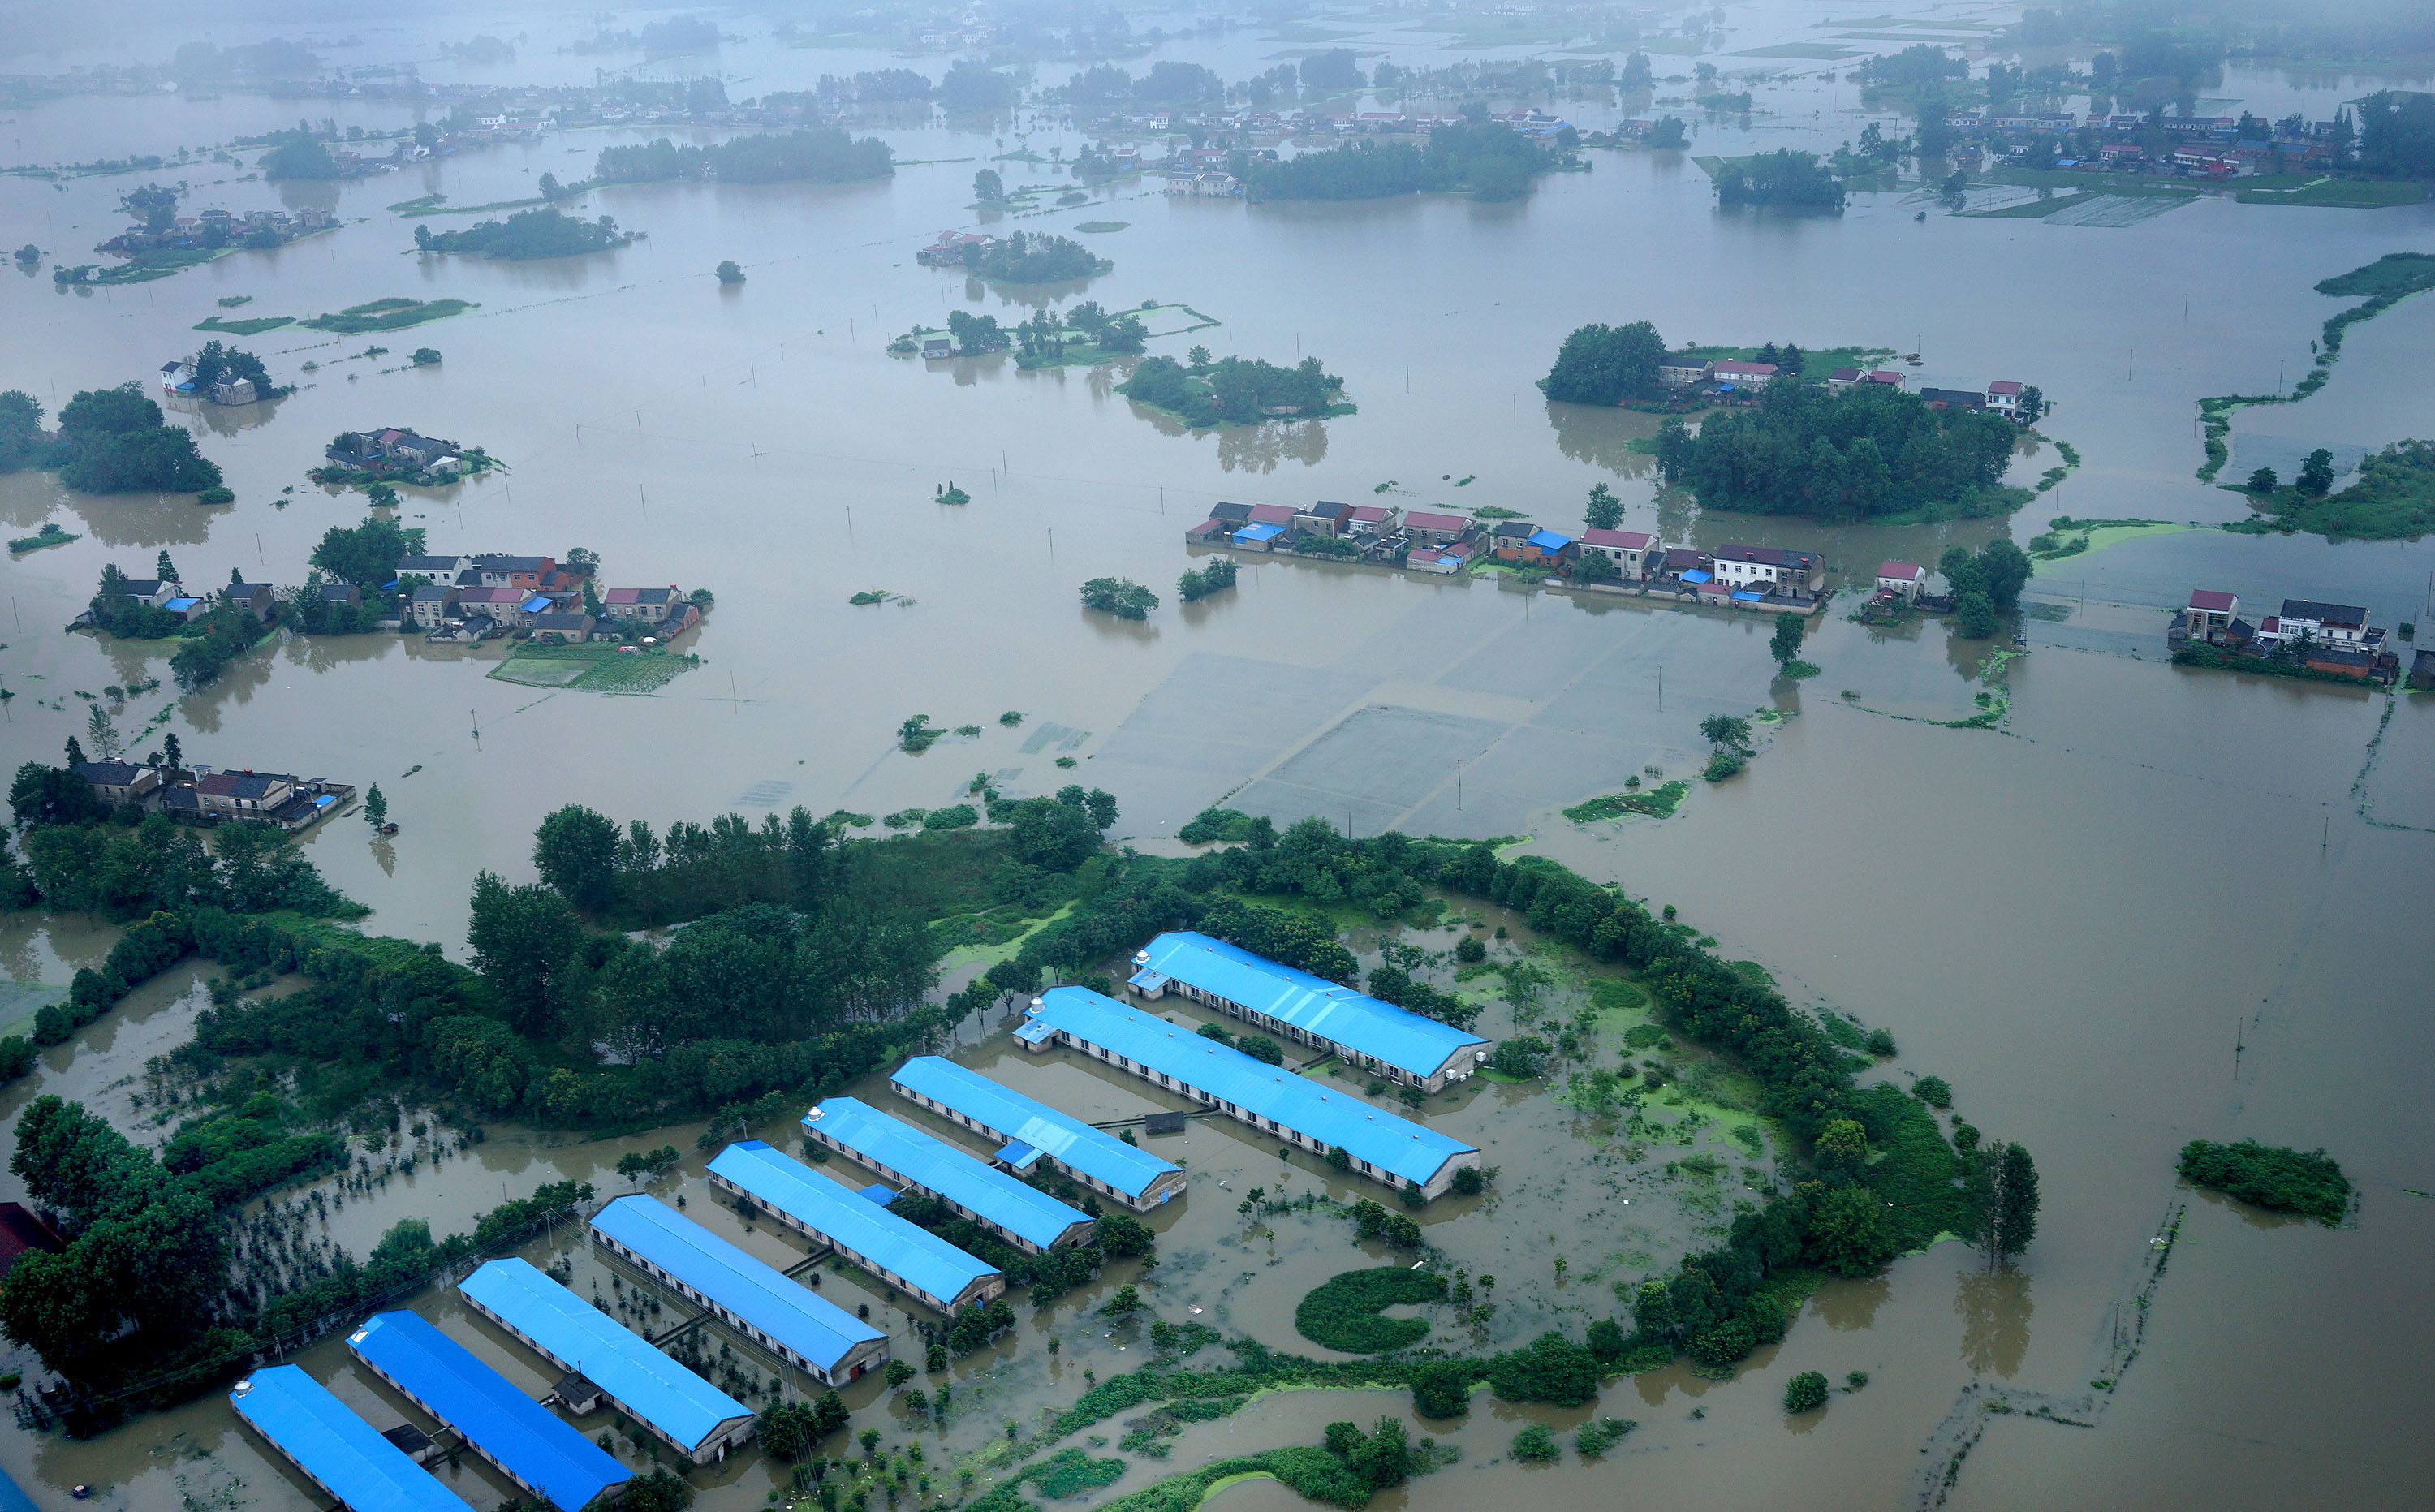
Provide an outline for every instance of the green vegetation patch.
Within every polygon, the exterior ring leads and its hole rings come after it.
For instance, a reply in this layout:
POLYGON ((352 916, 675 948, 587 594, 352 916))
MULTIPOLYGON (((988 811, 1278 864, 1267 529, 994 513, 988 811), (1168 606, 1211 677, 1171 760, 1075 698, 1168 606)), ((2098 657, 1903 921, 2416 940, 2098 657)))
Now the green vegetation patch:
POLYGON ((1671 781, 1647 792, 1626 792, 1602 796, 1563 810, 1563 816, 1576 823, 1586 823, 1635 815, 1663 818, 1671 817, 1689 790, 1689 783, 1680 781, 1671 781))
POLYGON ((2337 1162, 2320 1150, 2306 1154, 2288 1147, 2269 1147, 2250 1139, 2228 1144, 2202 1140, 2191 1142, 2182 1149, 2177 1168, 2182 1176, 2193 1182, 2259 1207, 2312 1217, 2330 1226, 2339 1223, 2345 1214, 2353 1189, 2337 1162))
POLYGON ((1243 841, 1249 838, 1252 824, 1252 816, 1236 810, 1213 806, 1202 811, 1179 830, 1177 837, 1185 843, 1197 845, 1226 841, 1243 841))
POLYGON ((24 553, 70 542, 82 538, 78 534, 64 531, 56 522, 46 522, 36 534, 9 540, 9 550, 13 554, 24 553))
POLYGON ((1425 1319, 1385 1317, 1379 1312, 1389 1305, 1437 1302, 1445 1297, 1447 1280, 1438 1272, 1382 1267, 1339 1273, 1307 1293, 1296 1308, 1296 1332, 1318 1345, 1345 1353, 1384 1353, 1407 1348, 1427 1338, 1431 1325, 1425 1319))
POLYGON ((2364 181, 2288 174, 2246 179, 2236 198, 2241 204, 2276 204, 2310 207, 2373 209, 2419 203, 2423 196, 2420 184, 2405 181, 2364 181))
POLYGON ((346 335, 400 330, 451 317, 478 306, 475 301, 448 299, 424 301, 402 298, 389 298, 349 307, 336 314, 320 315, 300 323, 306 328, 346 335))
POLYGON ((520 645, 488 675, 492 679, 527 686, 572 689, 611 694, 648 695, 699 663, 699 658, 655 647, 630 652, 612 644, 542 645, 527 643, 520 645))
POLYGON ((1900 1250, 1920 1248, 1941 1234, 1965 1232, 1970 1225, 1970 1208, 1960 1186, 1961 1161, 1926 1106, 1892 1084, 1880 1083, 1857 1093, 1858 1109, 1874 1158, 1861 1177, 1864 1183, 1891 1205, 1886 1214, 1900 1250))
POLYGON ((1123 1459, 1092 1459, 1080 1449, 1069 1448, 1058 1451, 1040 1463, 1027 1469, 1021 1477, 1029 1481, 1046 1497, 1056 1500, 1068 1500, 1120 1480, 1128 1467, 1123 1459))
POLYGON ((2336 493, 2319 497, 2295 488, 2279 489, 2271 495, 2250 494, 2251 502, 2268 513, 2245 528, 2303 530, 2336 540, 2413 539, 2435 530, 2435 442, 2407 438, 2364 460, 2352 485, 2336 493))
POLYGON ((2043 199, 2035 199, 1989 210, 1964 213, 1963 218, 2042 218, 2056 212, 2102 198, 2100 192, 2083 191, 2043 199))
POLYGON ((242 336, 249 336, 294 323, 294 317, 261 318, 234 320, 228 320, 215 315, 193 326, 195 330, 228 334, 242 336))
POLYGON ((1120 232, 1128 228, 1131 223, 1124 221, 1109 221, 1094 220, 1080 223, 1073 228, 1079 232, 1099 234, 1120 232))

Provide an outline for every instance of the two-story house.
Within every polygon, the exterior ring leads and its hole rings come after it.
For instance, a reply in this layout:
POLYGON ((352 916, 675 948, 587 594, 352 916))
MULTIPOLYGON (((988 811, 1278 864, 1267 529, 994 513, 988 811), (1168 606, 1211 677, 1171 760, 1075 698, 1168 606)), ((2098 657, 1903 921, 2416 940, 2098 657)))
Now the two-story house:
POLYGON ((2186 637, 2209 644, 2222 644, 2229 635, 2236 619, 2237 596, 2230 593, 2202 589, 2192 591, 2184 613, 2182 627, 2186 637))
POLYGON ((546 556, 532 557, 486 554, 473 558, 472 568, 476 582, 483 587, 508 587, 539 593, 543 588, 544 579, 556 567, 555 559, 546 556))
POLYGON ((1424 511, 1410 511, 1404 516, 1401 525, 1414 546, 1442 546, 1461 537, 1472 527, 1472 522, 1463 516, 1424 511))
POLYGON ((660 624, 679 612, 687 602, 682 591, 673 584, 664 588, 643 589, 611 589, 601 595, 603 608, 611 618, 660 624))
POLYGON ((1661 361, 1658 370, 1659 381, 1667 386, 1680 387, 1694 387, 1709 380, 1712 365, 1709 359, 1688 352, 1667 353, 1661 361))
POLYGON ((428 583, 415 587, 402 605, 401 617, 406 624, 427 630, 436 627, 456 613, 460 591, 452 585, 428 583))
POLYGON ((1347 534, 1353 507, 1348 504, 1320 501, 1292 513, 1292 527, 1302 533, 1335 537, 1347 534))
POLYGON ((1712 363, 1710 372, 1712 380, 1721 384, 1728 383, 1740 387, 1763 387, 1779 375, 1778 365, 1738 360, 1727 360, 1712 363))
POLYGON ((96 798, 112 804, 139 800, 160 786, 163 777, 161 769, 155 766, 140 765, 114 760, 86 761, 76 767, 77 774, 89 783, 96 798))
POLYGON ((1823 573, 1822 560, 1816 554, 1777 548, 1727 543, 1714 554, 1714 573, 1729 589, 1803 594, 1814 593, 1822 587, 1823 573))
POLYGON ((1899 599, 1906 603, 1916 603, 1924 591, 1926 576, 1926 570, 1919 564, 1897 560, 1887 560, 1878 566, 1875 581, 1877 592, 1899 599))
POLYGON ((1647 533, 1589 527, 1580 539, 1579 544, 1581 556, 1599 555, 1613 562, 1624 581, 1635 583, 1643 576, 1645 560, 1656 538, 1647 533))
POLYGON ((295 793, 296 778, 288 775, 248 771, 216 772, 199 777, 194 785, 200 811, 238 818, 265 818, 286 803, 295 793))

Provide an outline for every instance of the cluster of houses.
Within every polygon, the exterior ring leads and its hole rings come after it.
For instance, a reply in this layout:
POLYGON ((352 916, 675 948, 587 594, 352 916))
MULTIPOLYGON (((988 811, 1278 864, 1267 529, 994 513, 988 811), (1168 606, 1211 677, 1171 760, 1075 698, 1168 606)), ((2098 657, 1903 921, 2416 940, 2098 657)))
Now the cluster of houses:
MULTIPOLYGON (((1093 124, 1096 130, 1156 136, 1200 129, 1206 133, 1230 132, 1258 135, 1425 135, 1437 126, 1461 124, 1467 117, 1386 111, 1331 112, 1305 110, 1284 112, 1261 111, 1191 112, 1160 111, 1112 113, 1093 124)), ((1563 120, 1533 109, 1516 109, 1490 114, 1488 120, 1530 136, 1553 136, 1565 126, 1563 120)))
MULTIPOLYGON (((1690 352, 1667 353, 1659 366, 1659 380, 1669 387, 1693 391, 1701 397, 1727 400, 1754 397, 1787 371, 1776 364, 1736 359, 1717 360, 1690 352)), ((2025 423, 2037 418, 2025 407, 2026 384, 2012 380, 1995 380, 1981 389, 1922 387, 1917 393, 1931 408, 1982 410, 2025 423)), ((1908 375, 1898 369, 1831 369, 1826 387, 1833 392, 1873 384, 1908 392, 1908 375)))
MULTIPOLYGON (((217 591, 193 592, 177 579, 120 579, 120 595, 145 606, 173 613, 189 623, 203 618, 218 600, 235 604, 267 624, 277 617, 280 600, 276 590, 268 583, 250 583, 236 578, 217 591)), ((90 609, 80 612, 66 627, 71 631, 94 627, 95 617, 90 609)))
MULTIPOLYGON (((2387 630, 2368 625, 2365 608, 2287 597, 2276 614, 2265 615, 2254 624, 2240 616, 2236 593, 2199 588, 2171 620, 2166 640, 2175 650, 2196 642, 2236 656, 2277 657, 2289 660, 2313 670, 2389 685, 2400 676, 2399 655, 2387 648, 2387 630)), ((2409 679, 2412 688, 2435 687, 2435 653, 2417 651, 2409 679)))
POLYGON ((2222 180, 2292 163, 2330 164, 2339 160, 2341 144, 2335 121, 2270 123, 2249 116, 2165 116, 2135 112, 2081 116, 2069 112, 1956 112, 1948 118, 1955 134, 1966 138, 1998 136, 2031 143, 2084 131, 2083 144, 2095 137, 2094 150, 2055 162, 2057 168, 2097 171, 2144 171, 2210 180, 2222 180), (2160 155, 2150 150, 2157 131, 2167 141, 2160 155))
POLYGON ((1570 534, 1520 519, 1483 521, 1454 514, 1321 501, 1305 507, 1219 503, 1207 519, 1184 532, 1186 544, 1226 547, 1236 551, 1343 557, 1419 573, 1451 576, 1489 562, 1539 570, 1563 577, 1573 586, 1756 610, 1812 611, 1822 603, 1827 580, 1822 559, 1813 552, 1728 543, 1712 552, 1664 546, 1650 533, 1597 527, 1570 534), (1602 570, 1583 571, 1591 558, 1602 559, 1602 570), (1350 553, 1332 543, 1339 541, 1357 548, 1350 553))
POLYGON ((457 442, 423 437, 409 429, 392 427, 365 432, 340 433, 325 450, 325 457, 335 467, 371 474, 379 480, 426 484, 451 481, 461 474, 465 466, 457 442))
POLYGON ((702 610, 679 587, 592 589, 597 614, 585 606, 590 575, 546 556, 482 555, 417 555, 401 558, 391 589, 400 593, 402 628, 422 631, 429 641, 471 643, 518 632, 546 644, 581 644, 597 638, 621 639, 630 632, 652 644, 692 627, 702 610))
POLYGON ((226 770, 201 765, 177 769, 159 764, 139 765, 117 760, 86 761, 75 768, 99 799, 112 805, 131 804, 147 814, 162 813, 181 820, 207 826, 237 821, 268 822, 291 832, 302 830, 339 808, 356 790, 350 784, 325 779, 247 769, 226 770))
POLYGON ((223 372, 208 385, 199 384, 194 362, 181 358, 164 363, 158 373, 164 392, 173 397, 204 398, 223 405, 249 404, 266 397, 251 379, 223 372))
POLYGON ((186 250, 206 249, 234 245, 259 249, 273 248, 337 224, 334 213, 327 209, 255 210, 240 215, 214 207, 192 216, 177 216, 168 227, 158 230, 136 226, 97 246, 97 251, 130 256, 139 252, 164 249, 186 250))

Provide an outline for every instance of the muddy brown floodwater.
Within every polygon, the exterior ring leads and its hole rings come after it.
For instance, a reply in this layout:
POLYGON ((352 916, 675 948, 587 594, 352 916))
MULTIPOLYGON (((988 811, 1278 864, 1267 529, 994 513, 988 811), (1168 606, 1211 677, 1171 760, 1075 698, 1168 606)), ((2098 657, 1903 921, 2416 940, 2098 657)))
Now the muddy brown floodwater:
MULTIPOLYGON (((2193 401, 2296 377, 2327 314, 2316 280, 2435 240, 2435 209, 2293 210, 2207 198, 2121 227, 1952 217, 1903 195, 1858 195, 1839 218, 1719 213, 1687 157, 1611 153, 1518 200, 1257 206, 1169 199, 1133 180, 1021 228, 1127 221, 1092 243, 1116 269, 1059 300, 1188 304, 1219 323, 1150 346, 1325 361, 1360 413, 1326 421, 1179 436, 1111 392, 1116 373, 889 357, 886 340, 958 307, 1017 320, 1041 303, 917 266, 911 253, 967 210, 972 172, 1020 143, 1072 151, 1083 138, 1029 116, 994 130, 885 129, 907 165, 883 184, 620 187, 583 199, 649 237, 613 254, 536 265, 416 257, 393 201, 511 199, 642 131, 561 133, 346 184, 263 184, 197 163, 188 207, 334 207, 338 232, 142 284, 70 293, 0 272, 1 380, 45 401, 152 373, 218 305, 302 317, 390 295, 478 301, 469 315, 378 338, 283 330, 244 340, 301 392, 261 411, 188 417, 239 502, 75 495, 43 473, 0 476, 0 523, 22 534, 54 519, 83 540, 9 561, 0 662, 5 764, 55 756, 95 692, 166 675, 164 648, 61 634, 106 562, 295 582, 321 532, 365 511, 303 481, 331 433, 391 422, 484 446, 512 470, 403 505, 438 551, 599 552, 610 583, 711 587, 718 606, 687 645, 706 662, 647 701, 520 687, 484 676, 498 654, 378 637, 274 641, 199 695, 137 695, 114 717, 202 761, 380 782, 403 833, 379 842, 344 816, 303 843, 383 932, 458 944, 475 870, 527 877, 533 824, 564 801, 649 821, 937 805, 986 770, 1017 796, 1080 780, 1118 795, 1123 836, 1158 850, 1206 803, 1413 833, 1508 836, 1683 915, 1808 1002, 1895 1033, 1894 1074, 1947 1077, 1971 1123, 2036 1152, 2046 1205, 2020 1270, 1993 1278, 1951 1242, 1817 1295, 1787 1339, 1718 1383, 1675 1368, 1615 1384, 1574 1414, 1477 1401, 1448 1438, 1465 1459, 1379 1503, 1435 1512, 1510 1494, 1602 1506, 1656 1496, 1888 1507, 1934 1495, 1952 1444, 1969 1441, 1952 1505, 2426 1504, 2435 1138, 2422 1113, 2435 1046, 2422 945, 2435 920, 2435 710, 2428 697, 2182 672, 2162 662, 2163 621, 2193 585, 2360 603, 2377 623, 2426 622, 2435 547, 2183 530, 2041 566, 1999 727, 1965 731, 1987 650, 1934 623, 1886 631, 1824 615, 1804 651, 1822 677, 1776 682, 1758 620, 1289 561, 1249 560, 1235 592, 1180 606, 1181 536, 1217 499, 1508 507, 1567 524, 1597 480, 1667 541, 1817 548, 1849 585, 1881 560, 2041 532, 2051 514, 2219 524, 2246 507, 2194 481, 2193 401), (1654 489, 1640 417, 1547 404, 1531 386, 1574 325, 1649 318, 1670 341, 1852 343, 1923 352, 1922 382, 2035 382, 2085 465, 2012 521, 1888 529, 1709 515, 1654 489), (2334 1153, 2363 1194, 2355 1227, 2289 1224, 2179 1186, 2171 1161, 2187 1139, 2247 1137, 2334 1153), (1695 791, 1673 820, 1570 825, 1557 812, 1649 767, 1690 776, 1704 713, 1781 712, 1744 776, 1695 791), (1569 1428, 1594 1413, 1641 1424, 1600 1463, 1501 1464, 1522 1421, 1569 1428), (1076 585, 1102 574, 1142 580, 1170 601, 1137 626, 1079 610, 1076 585), (1870 1374, 1814 1419, 1782 1414, 1787 1376, 1870 1374), (983 730, 908 757, 891 736, 912 713, 983 730), (2118 1322, 2146 1308, 2144 1349, 2109 1392, 2118 1322), (372 346, 440 348, 440 367, 389 372, 372 346), (1983 1408, 2079 1400, 2082 1428, 1983 1408), (2158 1228, 2186 1208, 2167 1274, 2146 1292, 2158 1228)), ((1494 1197, 1432 1205, 1428 1242, 1501 1283, 1481 1337, 1442 1319, 1439 1343, 1501 1346, 1613 1312, 1612 1285, 1697 1242, 1707 1194, 1610 1159, 1618 1141, 1532 1090, 1476 1082, 1425 1112, 1505 1168, 1494 1197)), ((1356 1194, 1200 1121, 1158 1148, 1190 1163, 1189 1199, 1162 1215, 1156 1306, 1289 1348, 1301 1292, 1359 1256, 1340 1217, 1236 1214, 1249 1186, 1356 1194)), ((0 1463, 47 1508, 85 1483, 99 1508, 302 1508, 310 1498, 214 1396, 83 1443, 0 1427, 0 1463)), ((595 1143, 498 1127, 347 1204, 313 1232, 360 1252, 400 1215, 461 1228, 471 1211, 563 1176, 615 1190, 618 1155, 673 1141, 686 1163, 657 1188, 776 1263, 801 1251, 713 1200, 690 1127, 595 1143)), ((1148 1350, 1088 1311, 1134 1274, 1125 1263, 956 1368, 948 1426, 916 1427, 868 1381, 848 1400, 940 1472, 1148 1350)), ((2353 328, 2330 385, 2305 404, 2241 412, 2226 475, 2425 433, 2435 301, 2353 328)), ((16 111, 5 156, 38 163, 153 152, 284 124, 294 102, 79 96, 16 111)), ((186 1038, 202 971, 155 981, 0 1097, 0 1117, 55 1091, 132 1122, 145 1061, 186 1038)), ((1285 1394, 1187 1431, 1099 1500, 1215 1457, 1312 1439, 1324 1420, 1408 1413, 1403 1394, 1285 1394)), ((1857 92, 1807 65, 1759 89, 1753 120, 1703 119, 1695 152, 1830 146, 1859 132, 1857 92)), ((0 239, 73 262, 115 228, 126 180, 0 178, 0 239)), ((1140 1112, 1158 1099, 1062 1057, 1016 1056, 993 1014, 957 1054, 1088 1118, 1140 1112)), ((78 920, 9 917, 0 927, 9 979, 60 985, 114 936, 78 920)), ((717 63, 750 94, 898 60, 783 46, 749 19, 717 63)), ((2233 69, 2219 90, 2262 115, 2328 115, 2374 77, 2233 69)), ((588 81, 574 18, 549 18, 518 62, 464 77, 588 81)), ((301 1360, 380 1425, 417 1417, 330 1340, 301 1360)), ((1250 26, 1160 52, 1243 77, 1287 41, 1250 26)), ((414 1303, 536 1392, 536 1364, 438 1292, 414 1303)), ((699 1477, 706 1512, 747 1512, 776 1484, 757 1452, 699 1477)), ((1813 38, 1814 6, 1736 12, 1734 47, 1813 38)), ((9 70, 168 56, 184 26, 9 70)), ((1460 54, 1348 17, 1339 29, 1407 63, 1460 54)), ((345 60, 455 38, 454 26, 414 17, 345 60)), ((1222 1492, 1224 1512, 1282 1512, 1299 1500, 1257 1481, 1222 1492)), ((391 129, 404 107, 312 101, 309 114, 391 129)), ((577 1233, 528 1247, 610 1284, 577 1233)), ((454 1484, 486 1508, 509 1489, 470 1466, 454 1484)), ((1739 1173, 1727 1118, 1699 1138, 1739 1173)), ((2015 465, 2024 483, 2060 459, 2041 442, 2015 465)), ((1620 107, 1563 102, 1585 128, 1620 107)))

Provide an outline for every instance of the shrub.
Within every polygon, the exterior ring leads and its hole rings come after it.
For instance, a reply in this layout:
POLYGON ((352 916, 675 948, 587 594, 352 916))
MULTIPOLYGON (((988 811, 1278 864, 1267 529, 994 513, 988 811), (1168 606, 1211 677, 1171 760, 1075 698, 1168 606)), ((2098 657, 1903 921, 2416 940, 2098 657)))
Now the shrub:
POLYGON ((1728 751, 1719 751, 1713 755, 1702 771, 1702 778, 1712 782, 1721 782, 1742 771, 1747 764, 1743 756, 1728 751))
POLYGON ((1878 1028, 1868 1033, 1864 1042, 1865 1048, 1870 1055, 1880 1057, 1891 1057, 1898 1053, 1895 1039, 1889 1030, 1878 1028))
POLYGON ((1442 1301, 1447 1287, 1443 1274, 1391 1266, 1339 1273, 1304 1296, 1295 1312, 1295 1330, 1313 1343, 1346 1353, 1384 1353, 1417 1344, 1427 1337, 1431 1325, 1424 1318, 1386 1318, 1379 1310, 1390 1305, 1442 1301))
POLYGON ((1620 1441, 1638 1425, 1633 1419, 1599 1418, 1583 1424, 1576 1435, 1575 1445, 1578 1452, 1585 1457, 1598 1455, 1620 1441))
POLYGON ((1456 1194, 1469 1195, 1477 1194, 1484 1190, 1486 1183, 1483 1174, 1478 1167, 1459 1167, 1451 1178, 1450 1189, 1456 1194))
POLYGON ((1913 1089, 1914 1095, 1930 1107, 1942 1109, 1951 1108, 1952 1092, 1948 1083, 1934 1074, 1919 1078, 1913 1089))
POLYGON ((2352 1188, 2338 1164, 2321 1150, 2306 1154, 2288 1147, 2268 1147, 2251 1139, 2229 1144, 2195 1140, 2182 1149, 2178 1168, 2181 1174, 2193 1182, 2259 1207, 2310 1216, 2330 1225, 2340 1222, 2346 1211, 2352 1188))
POLYGON ((1546 1425, 1534 1422, 1527 1425, 1516 1434, 1511 1441, 1511 1453, 1514 1459, 1527 1463, 1544 1463, 1557 1460, 1562 1454, 1546 1425))
POLYGON ((235 497, 233 490, 223 485, 205 489, 199 491, 196 500, 197 504, 206 506, 220 506, 233 503, 235 497))
POLYGON ((1805 1371, 1794 1376, 1787 1382, 1785 1392, 1785 1407, 1787 1412, 1797 1414, 1822 1408, 1827 1402, 1829 1392, 1828 1383, 1823 1374, 1816 1371, 1805 1371))
POLYGON ((1597 1363, 1587 1349, 1551 1329, 1523 1349, 1501 1354, 1490 1362, 1488 1372, 1491 1384, 1499 1400, 1511 1401, 1543 1401, 1562 1407, 1583 1406, 1596 1399, 1598 1375, 1597 1363))
POLYGON ((1468 1362, 1449 1360, 1427 1363, 1413 1368, 1409 1377, 1415 1410, 1422 1417, 1440 1419, 1459 1418, 1468 1415, 1470 1392, 1477 1368, 1468 1362))
POLYGON ((1485 959, 1487 947, 1476 935, 1465 934, 1457 943, 1455 953, 1458 960, 1466 963, 1477 963, 1485 959))

